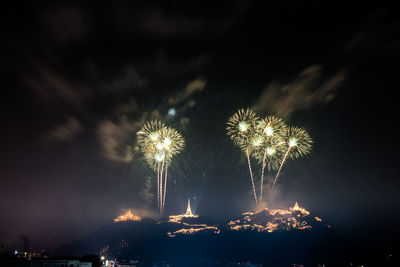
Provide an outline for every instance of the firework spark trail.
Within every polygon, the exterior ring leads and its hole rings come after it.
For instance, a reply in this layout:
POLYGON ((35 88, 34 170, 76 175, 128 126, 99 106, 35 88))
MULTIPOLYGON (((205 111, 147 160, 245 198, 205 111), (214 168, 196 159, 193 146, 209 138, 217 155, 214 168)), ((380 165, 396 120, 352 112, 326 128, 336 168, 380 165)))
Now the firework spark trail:
MULTIPOLYGON (((263 199, 263 188, 264 180, 265 168, 267 164, 266 159, 267 161, 267 153, 270 157, 268 159, 268 170, 274 169, 275 162, 273 163, 276 157, 275 152, 276 154, 276 149, 279 145, 275 145, 280 142, 282 131, 286 126, 283 120, 275 116, 268 116, 258 121, 257 126, 257 131, 265 138, 264 142, 266 146, 264 151, 261 151, 254 156, 257 158, 262 159, 260 185, 260 203, 263 199)), ((279 166, 279 162, 277 165, 279 166)))
POLYGON ((278 178, 282 168, 287 158, 287 157, 289 154, 292 147, 289 147, 283 159, 279 169, 274 180, 272 187, 272 192, 274 191, 274 187, 278 178))
POLYGON ((253 175, 251 165, 249 153, 247 148, 246 150, 246 155, 247 157, 249 170, 252 184, 253 191, 256 204, 257 208, 258 207, 258 203, 257 196, 255 188, 253 175))
POLYGON ((240 109, 230 117, 227 123, 227 134, 235 145, 241 149, 245 153, 247 157, 250 175, 254 195, 257 207, 258 206, 258 202, 254 183, 254 179, 251 167, 249 146, 250 144, 250 137, 252 137, 255 132, 255 126, 257 122, 258 118, 254 111, 250 109, 240 109))
POLYGON ((157 200, 159 212, 159 215, 162 216, 164 211, 166 195, 167 171, 168 166, 175 155, 181 152, 185 145, 185 143, 182 135, 174 129, 167 126, 160 121, 151 121, 145 123, 143 127, 137 132, 137 142, 140 148, 143 153, 148 164, 153 170, 157 172, 157 200), (163 180, 164 171, 165 167, 165 177, 163 180))
POLYGON ((158 162, 157 165, 157 197, 158 209, 160 205, 159 199, 160 200, 159 196, 159 192, 160 176, 160 162, 158 162))
POLYGON ((167 184, 168 172, 168 167, 166 164, 165 171, 165 178, 164 187, 163 200, 162 206, 163 208, 163 212, 165 207, 166 189, 167 184))
MULTIPOLYGON (((263 184, 264 172, 266 164, 266 162, 267 148, 266 148, 264 152, 262 163, 261 179, 260 184, 261 182, 260 187, 260 202, 262 202, 263 196, 263 184)), ((271 121, 269 122, 268 123, 266 127, 270 126, 271 125, 271 121)), ((266 129, 265 127, 264 131, 266 129)))
POLYGON ((311 151, 313 141, 305 130, 292 126, 287 127, 282 119, 275 116, 268 116, 262 119, 258 118, 257 114, 250 109, 240 109, 230 117, 227 123, 227 134, 235 145, 241 149, 246 154, 248 163, 253 192, 257 207, 258 207, 258 201, 251 164, 250 155, 256 159, 258 163, 262 163, 261 169, 260 186, 260 204, 263 199, 263 190, 265 167, 268 167, 268 171, 279 169, 274 180, 272 187, 272 192, 274 188, 281 171, 287 159, 295 159, 300 158, 307 154, 311 151), (287 144, 288 148, 286 152, 284 148, 278 148, 283 144, 287 144), (281 155, 284 154, 283 160, 281 155))
POLYGON ((160 213, 161 217, 163 215, 162 202, 163 196, 162 192, 163 182, 163 176, 164 166, 164 162, 165 160, 163 159, 161 164, 160 179, 159 193, 160 197, 159 201, 160 203, 159 210, 160 208, 160 213))
POLYGON ((263 194, 263 186, 264 170, 266 165, 266 161, 267 149, 267 147, 264 152, 262 164, 261 179, 260 184, 261 182, 260 187, 260 201, 262 204, 263 194))
POLYGON ((309 135, 306 131, 302 129, 297 127, 292 126, 285 129, 284 137, 285 142, 288 146, 288 149, 283 159, 272 186, 272 192, 273 190, 283 166, 287 158, 296 159, 304 156, 310 152, 312 148, 312 144, 313 142, 309 135))

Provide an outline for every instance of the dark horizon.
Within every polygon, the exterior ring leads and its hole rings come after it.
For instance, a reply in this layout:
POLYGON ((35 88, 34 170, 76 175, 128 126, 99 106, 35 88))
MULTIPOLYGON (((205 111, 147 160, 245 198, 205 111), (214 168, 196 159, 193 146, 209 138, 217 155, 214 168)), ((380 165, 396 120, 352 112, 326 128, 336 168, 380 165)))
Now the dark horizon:
POLYGON ((81 2, 17 6, 2 11, 4 26, 2 48, 3 89, 0 175, 1 179, 0 194, 0 243, 21 247, 21 235, 27 236, 32 247, 50 249, 83 237, 111 221, 124 210, 130 208, 142 216, 156 214, 157 204, 154 194, 154 174, 135 147, 136 131, 149 119, 161 119, 181 132, 186 141, 186 148, 171 167, 166 208, 167 214, 175 214, 184 210, 188 196, 199 214, 222 220, 253 208, 253 200, 245 157, 231 143, 226 134, 226 121, 239 108, 251 107, 261 115, 275 114, 285 119, 286 123, 305 128, 314 140, 312 153, 300 160, 287 162, 280 179, 276 198, 267 205, 287 208, 297 202, 312 213, 326 220, 342 235, 379 244, 398 238, 399 197, 397 126, 398 117, 397 102, 399 50, 399 19, 392 6, 383 4, 376 5, 362 3, 342 6, 336 3, 265 3, 261 1, 196 1, 191 3, 157 1, 151 4, 145 2, 90 4, 81 2), (176 109, 176 116, 167 115, 171 108, 176 109))

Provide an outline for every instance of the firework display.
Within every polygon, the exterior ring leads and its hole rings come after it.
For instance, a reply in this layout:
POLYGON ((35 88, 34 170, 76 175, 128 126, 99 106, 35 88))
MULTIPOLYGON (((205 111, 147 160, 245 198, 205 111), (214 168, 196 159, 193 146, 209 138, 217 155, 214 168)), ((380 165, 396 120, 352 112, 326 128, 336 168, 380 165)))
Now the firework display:
POLYGON ((235 114, 230 117, 228 121, 227 132, 234 144, 246 153, 248 165, 253 191, 255 201, 258 206, 257 194, 255 189, 254 178, 251 166, 250 156, 253 151, 258 149, 259 146, 263 143, 263 139, 261 135, 257 135, 256 126, 257 126, 258 118, 255 112, 250 109, 239 109, 235 114))
POLYGON ((261 146, 259 150, 256 150, 253 156, 258 160, 262 167, 260 183, 260 202, 262 202, 263 198, 264 172, 266 165, 269 171, 278 169, 283 149, 284 140, 281 136, 286 126, 282 119, 275 116, 268 116, 258 121, 256 130, 257 134, 262 136, 264 139, 263 146, 261 146))
POLYGON ((286 148, 286 152, 282 160, 272 186, 272 190, 273 190, 280 173, 284 164, 288 158, 292 159, 296 159, 304 156, 310 152, 312 148, 312 144, 313 142, 311 138, 308 133, 304 130, 300 128, 291 126, 287 128, 283 131, 283 135, 284 143, 286 148))
POLYGON ((182 135, 174 129, 167 126, 159 121, 151 121, 146 123, 137 133, 138 136, 137 141, 140 148, 143 153, 148 164, 151 168, 157 172, 157 201, 160 215, 162 215, 164 210, 166 197, 166 191, 168 172, 168 168, 172 161, 175 155, 181 152, 185 145, 184 139, 182 135))
POLYGON ((251 165, 251 158, 254 158, 261 166, 260 189, 260 203, 263 198, 264 176, 265 166, 270 171, 278 170, 272 186, 273 190, 283 166, 287 159, 295 159, 300 158, 310 153, 313 143, 308 133, 303 129, 292 126, 286 126, 283 120, 275 116, 269 116, 259 119, 256 113, 250 109, 241 109, 229 118, 227 125, 227 133, 234 145, 238 147, 246 154, 253 192, 256 204, 258 207, 258 200, 254 183, 254 177, 251 165))

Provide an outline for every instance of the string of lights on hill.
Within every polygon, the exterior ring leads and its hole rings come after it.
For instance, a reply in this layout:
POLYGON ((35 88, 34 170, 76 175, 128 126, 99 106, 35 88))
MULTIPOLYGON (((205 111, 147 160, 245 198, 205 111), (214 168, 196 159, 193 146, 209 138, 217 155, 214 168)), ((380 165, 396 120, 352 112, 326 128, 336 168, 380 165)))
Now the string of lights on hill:
MULTIPOLYGON (((189 200, 186 212, 183 214, 169 216, 167 221, 160 221, 156 223, 169 223, 182 225, 181 229, 171 232, 165 233, 172 238, 178 235, 192 235, 200 232, 204 232, 216 234, 220 233, 222 228, 235 231, 248 231, 267 232, 269 233, 296 230, 304 230, 311 229, 313 224, 317 223, 322 224, 331 229, 331 225, 323 223, 322 219, 317 216, 311 216, 310 212, 304 208, 300 207, 296 201, 294 206, 287 209, 272 209, 266 208, 256 211, 246 212, 242 213, 240 217, 234 219, 225 224, 219 225, 210 225, 198 222, 199 215, 192 213, 189 200)), ((131 221, 140 222, 142 218, 133 214, 130 209, 127 212, 114 219, 115 223, 131 221)))

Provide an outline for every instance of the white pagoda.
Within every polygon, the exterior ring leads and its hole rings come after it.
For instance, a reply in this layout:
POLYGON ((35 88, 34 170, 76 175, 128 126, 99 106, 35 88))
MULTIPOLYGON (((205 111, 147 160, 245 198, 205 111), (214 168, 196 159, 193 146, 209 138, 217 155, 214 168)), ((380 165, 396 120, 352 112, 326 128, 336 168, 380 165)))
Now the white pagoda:
POLYGON ((186 212, 184 213, 184 217, 194 217, 194 215, 192 213, 190 203, 190 198, 188 198, 188 203, 186 212))
POLYGON ((193 214, 191 210, 190 201, 190 197, 188 200, 188 203, 186 211, 184 214, 176 215, 171 215, 168 220, 169 222, 180 223, 183 218, 198 218, 198 215, 193 214))

